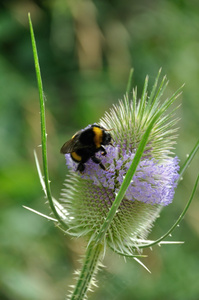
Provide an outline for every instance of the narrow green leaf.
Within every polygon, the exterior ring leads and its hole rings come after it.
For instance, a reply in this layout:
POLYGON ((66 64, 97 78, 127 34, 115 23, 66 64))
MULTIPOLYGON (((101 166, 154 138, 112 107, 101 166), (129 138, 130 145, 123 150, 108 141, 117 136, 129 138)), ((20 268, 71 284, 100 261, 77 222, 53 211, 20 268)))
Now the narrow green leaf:
POLYGON ((47 198, 47 194, 45 182, 42 174, 39 162, 36 151, 34 151, 34 156, 37 170, 40 181, 40 183, 44 192, 44 193, 47 198))
POLYGON ((184 173, 189 166, 196 154, 199 148, 199 139, 189 155, 188 156, 185 162, 181 168, 181 169, 178 180, 177 181, 177 185, 182 178, 184 173))
POLYGON ((45 103, 44 99, 43 86, 41 76, 39 61, 37 51, 36 43, 32 24, 30 14, 28 14, 30 30, 32 46, 34 60, 36 75, 39 93, 40 108, 41 128, 41 132, 42 152, 42 156, 43 166, 44 178, 45 186, 44 191, 47 195, 49 202, 50 207, 55 217, 60 223, 62 225, 66 228, 66 225, 60 217, 56 210, 56 209, 53 202, 53 198, 51 193, 49 176, 48 172, 47 151, 47 135, 46 131, 45 110, 45 103))
POLYGON ((192 193, 183 211, 177 220, 169 230, 161 237, 155 241, 144 245, 143 244, 137 245, 136 246, 136 247, 141 248, 147 248, 160 243, 162 241, 168 236, 172 233, 172 232, 179 224, 185 215, 192 201, 196 191, 198 185, 199 179, 199 174, 194 185, 194 187, 192 191, 192 193))

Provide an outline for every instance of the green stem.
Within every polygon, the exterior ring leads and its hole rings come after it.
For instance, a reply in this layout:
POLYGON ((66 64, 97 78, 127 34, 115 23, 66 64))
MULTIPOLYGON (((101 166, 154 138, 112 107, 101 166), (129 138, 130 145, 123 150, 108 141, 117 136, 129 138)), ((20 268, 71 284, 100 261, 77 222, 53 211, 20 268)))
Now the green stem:
POLYGON ((96 247, 94 244, 90 244, 88 248, 87 249, 86 255, 83 266, 76 285, 70 300, 81 300, 85 299, 87 293, 91 285, 98 267, 99 263, 100 254, 101 254, 103 248, 102 244, 98 244, 96 247))

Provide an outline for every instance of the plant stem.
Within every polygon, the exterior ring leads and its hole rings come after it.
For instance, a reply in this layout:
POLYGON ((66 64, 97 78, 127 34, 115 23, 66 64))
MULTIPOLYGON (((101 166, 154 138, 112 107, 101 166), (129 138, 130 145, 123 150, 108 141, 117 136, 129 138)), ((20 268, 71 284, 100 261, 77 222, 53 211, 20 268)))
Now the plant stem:
POLYGON ((84 263, 80 274, 76 285, 72 295, 69 299, 72 300, 81 300, 85 299, 87 293, 91 285, 94 280, 94 277, 97 271, 97 267, 98 267, 100 261, 99 258, 100 258, 103 247, 102 243, 95 246, 92 242, 87 249, 86 256, 84 260, 84 263))

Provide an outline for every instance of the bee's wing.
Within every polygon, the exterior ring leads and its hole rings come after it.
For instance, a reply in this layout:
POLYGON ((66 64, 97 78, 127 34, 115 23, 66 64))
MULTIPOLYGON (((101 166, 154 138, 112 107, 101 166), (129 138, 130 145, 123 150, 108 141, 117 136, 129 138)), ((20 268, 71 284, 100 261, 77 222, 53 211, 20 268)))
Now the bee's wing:
POLYGON ((63 154, 74 152, 78 150, 79 149, 86 148, 89 146, 84 145, 83 146, 79 140, 79 137, 81 132, 77 132, 70 140, 65 143, 64 144, 61 148, 60 152, 63 154))
POLYGON ((65 143, 64 144, 61 148, 60 151, 62 154, 70 153, 74 151, 75 142, 74 139, 72 139, 70 140, 65 143))
POLYGON ((78 139, 79 139, 79 135, 78 133, 74 135, 69 141, 65 142, 63 146, 61 147, 60 152, 63 154, 70 153, 75 151, 79 148, 79 144, 78 139))

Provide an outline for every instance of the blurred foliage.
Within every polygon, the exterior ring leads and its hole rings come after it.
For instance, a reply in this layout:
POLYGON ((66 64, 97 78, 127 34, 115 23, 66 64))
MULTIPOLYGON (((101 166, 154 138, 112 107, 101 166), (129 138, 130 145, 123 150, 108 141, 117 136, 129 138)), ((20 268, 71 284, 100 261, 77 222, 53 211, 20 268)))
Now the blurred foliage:
MULTIPOLYGON (((49 166, 53 194, 58 197, 66 171, 64 157, 59 154, 60 147, 74 132, 90 123, 96 122, 112 104, 122 97, 125 91, 130 67, 134 67, 134 82, 140 94, 146 73, 150 76, 151 85, 160 67, 170 80, 169 95, 185 82, 184 92, 180 100, 182 104, 179 113, 181 119, 178 143, 176 153, 183 162, 198 138, 199 118, 199 84, 199 4, 197 0, 160 1, 100 0, 53 0, 49 1, 29 0, 0 2, 0 143, 0 188, 1 200, 0 229, 0 300, 10 300, 63 299, 69 285, 73 283, 72 272, 80 266, 77 260, 84 253, 83 242, 74 240, 64 235, 50 222, 24 209, 21 205, 26 205, 49 215, 49 210, 42 193, 33 158, 33 151, 40 144, 40 128, 38 94, 29 31, 27 13, 31 13, 36 38, 44 87, 46 96, 49 166)), ((105 259, 106 268, 98 274, 99 287, 90 299, 130 299, 157 300, 161 299, 182 300, 198 300, 199 294, 198 277, 199 256, 198 252, 199 234, 199 204, 197 195, 180 227, 174 233, 173 240, 185 240, 185 245, 157 247, 145 252, 150 256, 143 260, 153 273, 148 273, 133 261, 128 259, 126 264, 123 259, 110 252, 105 259)), ((182 210, 191 192, 198 170, 199 161, 198 156, 188 170, 176 193, 174 203, 164 209, 150 237, 159 237, 174 221, 182 210)))

